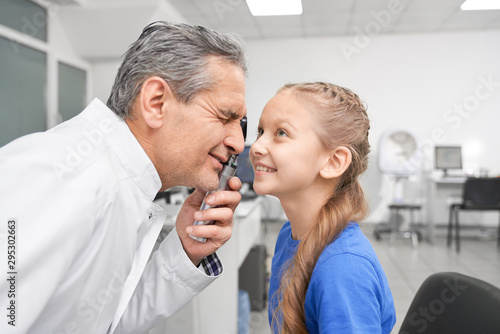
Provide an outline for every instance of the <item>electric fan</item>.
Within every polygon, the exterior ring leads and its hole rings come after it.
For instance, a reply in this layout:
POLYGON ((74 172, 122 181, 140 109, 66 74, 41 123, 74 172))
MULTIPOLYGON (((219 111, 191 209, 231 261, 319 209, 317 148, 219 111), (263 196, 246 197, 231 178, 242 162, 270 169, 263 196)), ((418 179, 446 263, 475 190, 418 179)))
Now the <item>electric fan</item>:
MULTIPOLYGON (((387 130, 382 136, 379 143, 378 158, 378 165, 381 172, 394 180, 392 202, 387 205, 391 212, 391 217, 389 225, 385 227, 381 226, 375 229, 375 235, 378 240, 381 232, 393 232, 399 230, 399 225, 402 221, 397 221, 402 217, 397 214, 401 210, 409 210, 412 218, 414 209, 420 211, 422 205, 405 203, 403 196, 404 181, 410 177, 419 173, 422 165, 422 154, 417 136, 407 129, 399 128, 387 130)), ((418 240, 422 238, 420 232, 403 232, 404 235, 412 238, 414 245, 418 245, 418 240)), ((410 224, 413 225, 413 217, 410 224)))

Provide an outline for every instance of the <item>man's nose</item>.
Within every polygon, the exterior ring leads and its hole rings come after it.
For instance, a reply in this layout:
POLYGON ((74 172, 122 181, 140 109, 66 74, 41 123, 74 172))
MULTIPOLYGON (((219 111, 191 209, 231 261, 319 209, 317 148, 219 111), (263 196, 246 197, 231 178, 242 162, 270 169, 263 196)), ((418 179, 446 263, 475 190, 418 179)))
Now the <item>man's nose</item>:
POLYGON ((244 150, 245 144, 244 134, 242 128, 239 126, 235 126, 233 130, 232 128, 230 135, 225 138, 224 143, 226 147, 228 147, 232 154, 239 154, 244 150))

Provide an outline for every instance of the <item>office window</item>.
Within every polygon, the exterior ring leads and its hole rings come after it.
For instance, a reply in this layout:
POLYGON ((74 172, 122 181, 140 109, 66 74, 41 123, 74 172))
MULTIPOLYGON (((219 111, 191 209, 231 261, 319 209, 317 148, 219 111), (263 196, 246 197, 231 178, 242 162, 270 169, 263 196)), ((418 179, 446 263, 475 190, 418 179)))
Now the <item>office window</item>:
POLYGON ((46 99, 45 99, 47 76, 46 63, 46 54, 28 47, 0 37, 0 147, 19 137, 33 132, 37 132, 46 130, 46 99))
POLYGON ((0 24, 1 24, 46 42, 47 40, 47 10, 44 8, 28 0, 0 0, 0 24))
POLYGON ((58 100, 59 112, 62 117, 62 121, 65 121, 80 113, 86 105, 86 72, 82 70, 60 62, 58 64, 58 100))

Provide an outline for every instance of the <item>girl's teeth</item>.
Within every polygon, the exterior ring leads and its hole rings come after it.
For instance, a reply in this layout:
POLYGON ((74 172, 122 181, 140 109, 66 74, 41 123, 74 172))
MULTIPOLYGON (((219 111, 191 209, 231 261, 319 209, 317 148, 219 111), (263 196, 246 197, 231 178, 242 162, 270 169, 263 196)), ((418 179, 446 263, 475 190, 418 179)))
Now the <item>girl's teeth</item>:
POLYGON ((272 169, 267 168, 263 166, 257 166, 256 169, 257 171, 270 172, 274 172, 274 170, 272 169))

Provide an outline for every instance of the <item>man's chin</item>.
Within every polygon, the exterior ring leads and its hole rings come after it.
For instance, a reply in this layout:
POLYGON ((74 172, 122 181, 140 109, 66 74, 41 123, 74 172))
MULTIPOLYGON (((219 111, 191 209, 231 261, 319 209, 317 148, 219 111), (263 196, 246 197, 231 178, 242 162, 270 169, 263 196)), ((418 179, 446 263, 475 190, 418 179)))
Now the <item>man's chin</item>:
POLYGON ((212 177, 210 178, 206 177, 206 176, 199 181, 201 182, 198 182, 198 187, 196 188, 200 188, 208 192, 214 191, 218 189, 219 185, 219 181, 218 176, 217 174, 213 179, 212 177))

